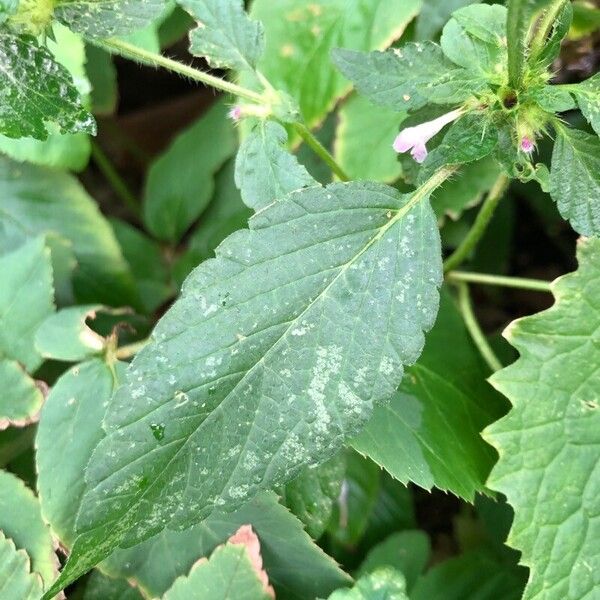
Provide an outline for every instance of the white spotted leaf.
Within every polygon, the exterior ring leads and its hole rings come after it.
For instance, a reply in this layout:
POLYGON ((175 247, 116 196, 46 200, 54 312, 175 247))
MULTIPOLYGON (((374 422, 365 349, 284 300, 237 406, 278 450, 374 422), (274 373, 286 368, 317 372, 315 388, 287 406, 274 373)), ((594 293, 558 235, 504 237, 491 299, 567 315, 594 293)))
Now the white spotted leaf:
POLYGON ((107 410, 104 425, 106 436, 97 446, 87 467, 87 487, 77 519, 77 538, 68 564, 53 592, 81 574, 118 547, 131 546, 163 530, 188 528, 219 510, 233 511, 265 488, 286 483, 308 465, 319 465, 337 452, 348 437, 358 433, 370 416, 374 403, 390 395, 401 379, 404 365, 416 361, 424 344, 424 332, 432 327, 437 312, 441 274, 440 242, 435 217, 425 196, 431 185, 405 196, 382 184, 352 183, 312 187, 292 193, 258 213, 249 222, 250 229, 234 233, 217 249, 216 258, 200 265, 185 281, 181 297, 155 327, 152 342, 136 356, 107 410))

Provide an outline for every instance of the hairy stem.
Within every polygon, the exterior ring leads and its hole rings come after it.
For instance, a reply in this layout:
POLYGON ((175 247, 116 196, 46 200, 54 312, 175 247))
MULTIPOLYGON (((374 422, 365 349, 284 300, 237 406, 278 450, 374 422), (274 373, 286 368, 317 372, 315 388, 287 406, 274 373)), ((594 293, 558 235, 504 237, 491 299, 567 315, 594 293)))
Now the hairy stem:
POLYGON ((492 371, 497 371, 502 369, 503 365, 497 357, 488 342, 478 322, 474 313, 468 286, 465 282, 457 283, 458 287, 458 295, 459 307, 463 317, 466 327, 481 355, 492 371))
POLYGON ((118 54, 126 58, 154 67, 161 67, 198 82, 200 82, 217 89, 259 104, 264 104, 269 101, 262 95, 252 90, 243 87, 166 57, 160 54, 145 50, 122 40, 113 38, 101 41, 93 40, 94 43, 110 52, 118 54))
POLYGON ((543 292, 551 292, 551 286, 550 282, 540 280, 524 278, 492 275, 459 271, 452 271, 446 274, 446 279, 450 282, 455 283, 462 282, 504 287, 543 292))
POLYGON ((326 148, 321 143, 303 123, 294 123, 294 128, 296 131, 313 151, 326 163, 334 174, 342 181, 349 181, 350 179, 326 148))
POLYGON ((476 247, 486 230, 497 206, 504 195, 509 183, 509 179, 506 175, 501 174, 496 181, 487 196, 471 228, 464 239, 458 247, 444 263, 444 271, 447 272, 455 269, 462 264, 476 247))
POLYGON ((93 160, 116 194, 136 217, 140 218, 141 214, 140 203, 130 189, 102 149, 96 142, 92 141, 91 147, 93 160))
POLYGON ((530 45, 530 50, 532 59, 535 59, 543 49, 554 23, 558 15, 563 8, 567 1, 568 0, 554 0, 544 12, 530 45))

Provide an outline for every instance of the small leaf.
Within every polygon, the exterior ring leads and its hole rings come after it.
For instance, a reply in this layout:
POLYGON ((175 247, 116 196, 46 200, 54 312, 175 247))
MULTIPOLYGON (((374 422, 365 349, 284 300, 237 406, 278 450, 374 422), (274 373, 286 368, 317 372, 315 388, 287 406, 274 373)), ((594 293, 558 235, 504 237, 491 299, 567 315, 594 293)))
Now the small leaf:
POLYGON ((264 588, 254 569, 246 546, 228 543, 214 551, 209 560, 200 561, 193 567, 188 576, 179 578, 163 597, 163 600, 269 600, 273 597, 264 588))
POLYGON ((550 194, 557 204, 560 214, 569 221, 574 230, 583 235, 600 235, 600 138, 582 131, 570 129, 561 126, 558 130, 553 152, 550 179, 550 194))
POLYGON ((261 22, 250 20, 245 12, 242 0, 184 0, 180 3, 199 23, 198 27, 191 32, 190 37, 191 45, 190 50, 193 55, 205 57, 213 68, 225 68, 254 72, 258 62, 264 50, 264 32, 261 22))
POLYGON ((389 395, 401 380, 403 364, 414 362, 423 347, 424 333, 435 321, 441 272, 439 234, 424 188, 404 197, 388 186, 358 182, 310 188, 292 193, 251 218, 249 230, 237 232, 221 245, 216 258, 201 265, 186 281, 181 297, 155 328, 154 341, 135 357, 126 381, 111 401, 105 423, 107 436, 97 447, 87 469, 89 487, 79 514, 77 540, 59 585, 89 568, 121 543, 132 545, 164 529, 191 526, 217 510, 234 510, 265 487, 282 484, 296 476, 305 466, 321 464, 339 450, 345 438, 358 432, 370 415, 372 403, 389 395), (188 468, 194 487, 186 486, 188 468))
POLYGON ((29 569, 30 567, 30 561, 25 551, 16 549, 12 540, 8 539, 2 531, 0 531, 0 589, 5 597, 14 600, 39 600, 43 590, 41 580, 38 574, 31 574, 29 569))
MULTIPOLYGON (((43 238, 35 238, 9 254, 0 257, 0 356, 13 359, 23 364, 28 372, 33 372, 43 361, 34 344, 35 333, 40 324, 54 311, 53 298, 52 273, 49 250, 45 246, 43 238)), ((3 198, 3 211, 6 198, 3 198)))
POLYGON ((575 96, 578 105, 582 113, 592 126, 596 134, 600 136, 600 72, 581 83, 569 87, 569 91, 575 96))
POLYGON ((533 58, 536 62, 545 67, 551 65, 560 53, 561 43, 570 30, 573 17, 573 4, 569 1, 565 1, 562 8, 556 17, 552 26, 549 37, 546 41, 538 56, 533 58))
POLYGON ((0 432, 10 426, 22 427, 28 425, 37 420, 37 416, 44 400, 41 390, 36 386, 35 382, 23 369, 20 364, 15 361, 0 357, 0 380, 3 386, 0 398, 0 432))
POLYGON ((71 0, 67 2, 61 2, 56 5, 54 13, 56 19, 72 30, 91 38, 107 38, 117 36, 123 36, 143 28, 149 24, 165 10, 165 0, 71 0))
POLYGON ((83 303, 101 303, 114 306, 138 306, 139 302, 131 275, 110 226, 98 209, 96 204, 76 179, 65 173, 31 165, 22 165, 0 156, 0 195, 2 199, 3 227, 0 231, 0 249, 17 247, 34 236, 45 234, 59 235, 70 243, 78 265, 73 280, 76 298, 83 303))
POLYGON ((546 85, 540 88, 536 88, 527 91, 527 95, 542 108, 549 112, 563 112, 575 109, 577 105, 568 86, 556 85, 546 85))
POLYGON ((104 308, 102 305, 81 305, 63 309, 47 318, 39 327, 35 336, 35 345, 37 349, 44 358, 58 360, 75 362, 80 361, 103 352, 106 345, 105 339, 92 330, 86 323, 88 319, 95 319, 96 313, 104 308))
POLYGON ((258 68, 277 89, 285 91, 298 103, 303 118, 307 125, 312 128, 318 125, 334 107, 337 101, 350 91, 350 85, 334 67, 331 63, 331 50, 338 47, 364 51, 383 50, 400 37, 420 9, 421 0, 389 1, 385 0, 296 0, 255 0, 252 4, 251 15, 264 23, 266 38, 266 50, 258 68))
POLYGON ((419 109, 428 103, 457 104, 467 99, 487 85, 485 81, 465 69, 457 67, 444 56, 440 47, 432 42, 406 44, 400 48, 386 51, 365 53, 342 49, 333 50, 332 57, 335 64, 345 76, 353 82, 358 92, 369 98, 373 103, 387 107, 400 112, 419 109))
MULTIPOLYGON (((25 551, 31 559, 31 569, 40 575, 45 586, 48 587, 56 578, 59 564, 50 530, 42 519, 39 501, 30 489, 17 477, 11 473, 0 470, 0 530, 6 537, 10 538, 17 548, 25 551)), ((5 595, 5 591, 0 584, 1 597, 12 600, 11 596, 5 595)))
POLYGON ((144 221, 149 231, 159 239, 176 243, 190 226, 203 212, 211 199, 214 189, 214 175, 235 150, 235 131, 233 125, 227 118, 227 106, 221 101, 216 104, 204 115, 178 136, 172 144, 152 165, 149 171, 144 194, 144 221))
POLYGON ((338 590, 329 596, 329 600, 409 600, 406 590, 406 583, 402 573, 389 567, 382 567, 371 573, 360 578, 353 589, 338 590))
POLYGON ((435 486, 472 501, 477 491, 483 491, 485 482, 495 458, 494 451, 480 438, 480 431, 504 411, 504 402, 484 380, 487 369, 473 345, 458 311, 449 295, 443 293, 438 321, 429 335, 423 354, 417 364, 407 369, 407 374, 397 392, 391 396, 389 403, 376 407, 373 416, 362 433, 352 441, 353 447, 379 464, 400 481, 406 484, 411 481, 427 489, 435 486))
POLYGON ((281 125, 272 121, 260 121, 242 143, 236 159, 235 180, 245 204, 257 211, 265 207, 275 200, 280 199, 288 193, 316 184, 315 181, 293 155, 289 153, 285 147, 287 140, 287 133, 281 125))
POLYGON ((281 495, 282 503, 303 522, 309 535, 314 539, 318 539, 325 530, 333 509, 333 505, 339 495, 345 471, 345 461, 343 453, 342 453, 315 469, 305 468, 299 477, 288 483, 283 489, 281 495))
POLYGON ((353 179, 383 181, 389 183, 396 181, 402 175, 402 169, 392 145, 406 114, 382 107, 376 107, 365 97, 355 94, 344 103, 339 112, 334 148, 335 158, 346 173, 353 179), (369 145, 369 152, 364 152, 366 143, 369 145))
POLYGON ((0 80, 3 90, 0 105, 0 133, 10 138, 31 137, 44 141, 50 132, 70 133, 85 132, 96 135, 96 127, 93 117, 83 106, 81 98, 68 71, 54 59, 53 55, 46 47, 39 45, 35 38, 26 35, 18 36, 5 29, 0 29, 0 80))
POLYGON ((499 460, 490 477, 488 485, 506 495, 515 512, 515 516, 508 543, 522 552, 521 562, 531 568, 524 599, 592 598, 600 584, 599 558, 595 536, 591 536, 600 507, 600 488, 597 474, 600 442, 600 414, 598 398, 598 383, 600 308, 598 304, 600 285, 600 240, 591 238, 578 243, 579 270, 553 282, 554 306, 538 314, 512 322, 504 335, 519 352, 519 360, 493 375, 490 382, 512 402, 513 408, 507 415, 486 430, 485 437, 499 452, 499 460))
POLYGON ((427 534, 420 530, 408 530, 392 534, 382 542, 370 550, 361 565, 357 575, 361 576, 373 572, 382 567, 391 567, 403 573, 406 579, 406 587, 409 592, 425 568, 430 558, 431 546, 427 534))

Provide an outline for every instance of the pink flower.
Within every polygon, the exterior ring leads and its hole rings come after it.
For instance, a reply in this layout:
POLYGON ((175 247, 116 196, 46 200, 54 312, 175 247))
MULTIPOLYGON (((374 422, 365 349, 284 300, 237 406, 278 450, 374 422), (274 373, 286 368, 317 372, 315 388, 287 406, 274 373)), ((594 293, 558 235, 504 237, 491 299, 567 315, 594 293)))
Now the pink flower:
POLYGON ((242 110, 241 106, 237 105, 231 108, 228 113, 229 118, 236 122, 240 120, 242 116, 242 110))
POLYGON ((403 129, 396 138, 394 142, 393 147, 396 152, 401 153, 411 150, 411 154, 417 163, 423 163, 428 154, 426 143, 442 129, 446 125, 460 117, 463 113, 463 109, 456 109, 441 116, 435 119, 416 126, 403 129))
POLYGON ((520 147, 521 149, 524 153, 530 154, 533 152, 534 148, 534 142, 528 137, 526 136, 521 139, 520 147))

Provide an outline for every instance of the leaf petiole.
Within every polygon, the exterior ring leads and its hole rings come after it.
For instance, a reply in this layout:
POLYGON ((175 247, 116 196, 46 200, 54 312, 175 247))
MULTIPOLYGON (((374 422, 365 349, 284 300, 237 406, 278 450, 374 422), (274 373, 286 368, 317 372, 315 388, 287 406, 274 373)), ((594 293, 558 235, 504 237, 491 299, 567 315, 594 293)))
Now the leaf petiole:
POLYGON ((460 271, 452 271, 446 274, 447 281, 454 283, 470 283, 504 287, 543 292, 551 292, 551 283, 546 281, 533 279, 485 274, 460 271))

